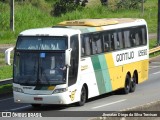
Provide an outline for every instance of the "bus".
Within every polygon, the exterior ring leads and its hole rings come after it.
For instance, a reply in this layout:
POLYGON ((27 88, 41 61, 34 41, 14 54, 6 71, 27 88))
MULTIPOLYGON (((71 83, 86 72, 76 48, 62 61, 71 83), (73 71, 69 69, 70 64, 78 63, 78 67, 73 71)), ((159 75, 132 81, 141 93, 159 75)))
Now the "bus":
POLYGON ((13 87, 14 101, 17 103, 28 103, 35 107, 39 107, 44 104, 70 104, 75 103, 81 107, 85 104, 87 99, 107 93, 117 90, 121 90, 125 94, 135 91, 136 85, 143 82, 148 79, 149 53, 147 24, 144 19, 132 18, 112 18, 108 19, 105 18, 101 19, 85 19, 73 20, 61 22, 55 26, 46 28, 40 28, 25 30, 19 34, 16 45, 14 49, 13 76, 13 87))

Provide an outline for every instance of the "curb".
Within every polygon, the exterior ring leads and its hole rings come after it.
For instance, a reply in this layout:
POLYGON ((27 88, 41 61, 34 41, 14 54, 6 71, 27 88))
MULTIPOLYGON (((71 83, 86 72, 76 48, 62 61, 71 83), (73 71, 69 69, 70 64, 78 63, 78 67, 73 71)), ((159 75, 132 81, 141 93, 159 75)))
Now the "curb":
MULTIPOLYGON (((121 110, 122 112, 125 111, 137 111, 137 109, 141 109, 147 108, 152 106, 155 105, 160 102, 160 100, 157 101, 149 102, 148 103, 137 106, 125 109, 121 110)), ((139 110, 139 111, 140 111, 141 110, 139 110)))
POLYGON ((7 98, 11 96, 13 96, 13 91, 8 91, 10 92, 2 93, 0 94, 0 98, 7 98))

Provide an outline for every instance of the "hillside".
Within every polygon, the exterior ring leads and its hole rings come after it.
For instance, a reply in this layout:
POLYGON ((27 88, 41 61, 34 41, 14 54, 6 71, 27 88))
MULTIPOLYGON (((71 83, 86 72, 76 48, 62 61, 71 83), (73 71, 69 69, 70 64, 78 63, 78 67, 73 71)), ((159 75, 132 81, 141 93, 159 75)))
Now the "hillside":
POLYGON ((9 4, 0 2, 0 44, 15 44, 18 34, 23 30, 31 28, 44 27, 52 26, 58 23, 59 22, 66 20, 76 19, 85 18, 136 18, 143 18, 147 21, 150 33, 155 33, 157 30, 157 5, 158 1, 156 0, 148 0, 145 4, 145 12, 143 16, 142 15, 140 9, 128 9, 130 10, 122 9, 115 9, 115 5, 114 2, 116 0, 110 0, 108 7, 104 6, 102 6, 96 2, 95 1, 97 0, 90 0, 88 5, 84 8, 79 10, 79 9, 76 10, 72 12, 64 14, 60 17, 55 17, 51 16, 50 12, 52 9, 52 4, 53 4, 51 0, 39 0, 39 2, 35 2, 38 0, 31 0, 31 2, 27 2, 15 3, 15 32, 10 31, 9 28, 9 17, 10 15, 9 4))

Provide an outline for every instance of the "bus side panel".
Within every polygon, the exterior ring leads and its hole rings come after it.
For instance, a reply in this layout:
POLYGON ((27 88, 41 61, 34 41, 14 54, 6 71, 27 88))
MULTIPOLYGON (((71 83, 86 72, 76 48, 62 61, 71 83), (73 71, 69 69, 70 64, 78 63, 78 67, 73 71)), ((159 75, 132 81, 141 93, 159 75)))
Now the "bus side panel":
POLYGON ((105 54, 107 65, 108 63, 108 69, 110 76, 111 80, 112 88, 113 91, 123 87, 124 85, 124 73, 122 71, 122 66, 119 66, 115 67, 113 59, 112 53, 108 53, 110 54, 105 54))
POLYGON ((133 74, 136 69, 138 73, 138 83, 141 83, 148 79, 148 64, 149 66, 148 60, 141 60, 143 61, 139 61, 132 63, 123 65, 124 67, 123 66, 124 72, 125 73, 130 72, 131 76, 132 78, 133 76, 133 74))
POLYGON ((105 55, 101 55, 103 54, 99 55, 96 55, 92 57, 92 62, 94 69, 94 73, 95 71, 96 78, 98 85, 99 93, 102 94, 112 91, 112 88, 110 79, 110 75, 108 70, 108 66, 106 62, 105 55))
POLYGON ((80 81, 81 83, 79 84, 84 85, 82 84, 86 83, 88 87, 88 93, 89 91, 88 96, 90 98, 96 96, 100 95, 99 94, 99 91, 97 85, 96 77, 94 71, 93 65, 90 57, 86 57, 88 58, 82 58, 80 62, 81 70, 80 77, 80 81))

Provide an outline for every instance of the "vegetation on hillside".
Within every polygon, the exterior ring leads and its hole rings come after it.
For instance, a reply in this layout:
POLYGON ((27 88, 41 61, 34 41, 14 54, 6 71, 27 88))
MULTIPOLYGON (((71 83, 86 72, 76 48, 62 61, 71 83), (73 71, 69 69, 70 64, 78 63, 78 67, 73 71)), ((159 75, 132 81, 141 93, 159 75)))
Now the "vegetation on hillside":
MULTIPOLYGON (((130 4, 132 3, 128 1, 135 1, 133 0, 122 0, 127 2, 126 3, 118 2, 121 0, 108 0, 108 4, 100 5, 102 4, 100 1, 104 1, 102 0, 99 1, 99 4, 98 4, 97 0, 87 0, 89 1, 87 5, 85 7, 81 7, 81 5, 77 7, 73 7, 73 10, 69 10, 67 9, 64 13, 62 12, 59 16, 55 17, 52 12, 55 8, 56 2, 60 1, 58 0, 15 0, 15 30, 14 32, 10 31, 10 27, 9 20, 10 14, 9 1, 11 0, 0 0, 0 44, 15 44, 16 40, 17 37, 20 32, 26 29, 42 27, 47 27, 52 26, 62 21, 67 20, 77 19, 88 18, 143 18, 147 21, 150 33, 155 33, 157 30, 157 13, 158 9, 157 7, 158 1, 156 0, 147 0, 145 3, 145 11, 143 16, 141 13, 140 2, 138 2, 137 6, 132 5, 130 4), (131 6, 133 7, 128 7, 131 6)), ((12 66, 6 66, 4 62, 4 53, 3 53, 1 54, 0 55, 0 79, 3 79, 12 77, 12 66)), ((156 40, 151 40, 150 44, 150 48, 154 47, 156 44, 156 40)))
MULTIPOLYGON (((145 11, 143 16, 142 16, 140 7, 132 8, 117 7, 118 2, 116 2, 121 0, 108 0, 108 2, 107 6, 103 5, 95 5, 96 3, 92 6, 87 5, 86 7, 81 8, 77 7, 72 10, 67 10, 67 12, 62 13, 60 16, 56 17, 51 14, 54 9, 53 5, 54 6, 58 0, 15 0, 15 30, 14 32, 10 31, 10 23, 9 19, 10 15, 9 3, 7 1, 9 1, 10 0, 0 0, 0 44, 4 43, 11 44, 15 44, 16 40, 17 37, 20 32, 26 29, 41 27, 47 27, 52 26, 58 23, 59 22, 66 20, 76 19, 87 18, 139 18, 143 18, 147 21, 149 29, 149 32, 153 32, 152 33, 157 31, 157 5, 158 1, 156 0, 147 0, 145 3, 145 11), (5 1, 7 2, 3 2, 1 1, 5 1)), ((122 0, 125 1, 134 1, 132 0, 122 0)), ((140 4, 137 5, 140 6, 140 4)))

